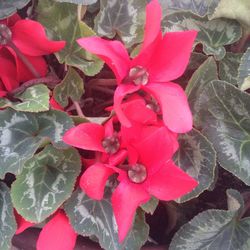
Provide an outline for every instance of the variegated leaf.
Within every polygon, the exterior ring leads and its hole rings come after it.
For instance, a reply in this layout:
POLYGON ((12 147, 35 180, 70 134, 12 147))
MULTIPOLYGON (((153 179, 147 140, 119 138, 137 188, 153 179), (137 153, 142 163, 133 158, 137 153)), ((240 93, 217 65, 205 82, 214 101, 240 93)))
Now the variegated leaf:
POLYGON ((11 196, 14 206, 20 215, 22 215, 26 220, 37 223, 41 222, 58 209, 66 199, 70 197, 74 187, 76 179, 80 172, 81 166, 80 156, 77 150, 72 148, 64 150, 59 150, 50 145, 42 151, 26 162, 20 175, 17 176, 15 181, 12 185, 11 192, 11 196))
POLYGON ((159 200, 157 198, 153 197, 151 197, 151 199, 146 203, 141 205, 141 207, 146 213, 150 213, 152 215, 156 209, 159 203, 159 200))
POLYGON ((11 246, 11 241, 16 231, 16 223, 13 211, 13 208, 9 192, 9 188, 2 182, 0 182, 0 249, 3 250, 9 250, 11 246))
POLYGON ((22 8, 30 2, 30 0, 1 0, 0 3, 0 19, 4 19, 10 16, 16 12, 17 10, 22 8))
POLYGON ((55 0, 58 2, 65 2, 72 3, 76 4, 89 5, 93 4, 97 2, 97 0, 55 0))
POLYGON ((250 48, 248 48, 248 49, 244 54, 242 57, 241 62, 239 67, 238 78, 238 83, 241 90, 245 90, 249 88, 250 88, 250 48))
POLYGON ((207 17, 201 17, 189 12, 179 11, 181 12, 176 12, 165 17, 163 21, 163 26, 165 31, 195 30, 199 31, 196 40, 197 43, 202 43, 204 53, 208 55, 214 55, 217 60, 221 60, 225 56, 226 52, 224 46, 230 44, 234 43, 240 39, 242 33, 240 24, 236 21, 232 20, 218 19, 212 20, 208 20, 207 17))
POLYGON ((73 122, 70 117, 68 117, 66 113, 56 110, 35 114, 19 112, 9 109, 0 111, 0 178, 4 178, 5 174, 9 172, 15 174, 20 173, 23 166, 24 162, 31 158, 41 144, 48 140, 50 140, 56 147, 61 148, 67 147, 62 140, 62 136, 67 130, 73 126, 73 122))
POLYGON ((205 136, 212 142, 217 154, 221 166, 239 178, 248 185, 250 185, 250 159, 249 155, 250 149, 250 95, 242 91, 230 84, 226 82, 215 80, 206 85, 198 98, 199 108, 197 118, 200 122, 200 128, 205 136))
POLYGON ((215 174, 216 162, 216 153, 211 143, 208 139, 197 130, 193 129, 190 133, 183 134, 178 137, 179 144, 180 146, 178 151, 175 156, 175 160, 176 164, 180 167, 187 173, 199 182, 198 186, 191 192, 183 196, 176 201, 180 202, 184 202, 194 198, 209 188, 213 182, 215 174))
POLYGON ((98 35, 107 37, 112 39, 116 35, 120 36, 123 42, 129 47, 138 42, 142 39, 142 32, 143 30, 146 1, 144 0, 101 0, 101 6, 100 11, 95 20, 95 30, 98 35))
POLYGON ((94 31, 88 26, 84 23, 78 20, 77 13, 77 5, 69 3, 61 3, 55 2, 51 0, 42 0, 44 1, 39 1, 37 11, 38 15, 38 19, 46 28, 50 37, 56 40, 65 40, 66 44, 65 48, 57 53, 55 53, 60 63, 65 63, 68 65, 76 67, 83 71, 87 75, 92 76, 96 74, 101 70, 103 66, 103 62, 93 55, 89 53, 84 50, 77 44, 76 39, 83 37, 91 36, 95 35, 94 31))
POLYGON ((60 84, 59 84, 54 88, 54 92, 53 92, 55 100, 63 107, 66 107, 68 104, 68 98, 71 98, 71 100, 76 101, 80 101, 82 94, 83 96, 84 90, 84 84, 82 79, 79 75, 74 69, 70 67, 66 75, 60 84))
POLYGON ((15 96, 17 98, 21 100, 21 102, 10 102, 9 100, 5 99, 0 99, 0 107, 4 108, 9 107, 10 107, 18 111, 29 112, 33 112, 35 113, 43 111, 48 111, 49 109, 49 95, 50 91, 45 85, 41 84, 27 88, 23 93, 15 96))
POLYGON ((79 189, 74 192, 72 196, 65 205, 65 210, 70 220, 71 225, 72 225, 76 232, 84 236, 94 236, 98 238, 100 246, 107 250, 139 250, 146 241, 148 237, 149 230, 148 226, 145 221, 144 214, 140 210, 135 219, 133 228, 127 237, 122 245, 119 244, 118 237, 118 230, 117 226, 112 210, 112 206, 109 198, 107 196, 100 201, 96 201, 90 198, 84 193, 79 189))
POLYGON ((203 212, 194 217, 194 218, 182 227, 179 230, 174 236, 170 245, 170 250, 181 250, 185 249, 194 250, 220 250, 246 250, 250 249, 250 217, 240 219, 240 213, 244 207, 241 195, 235 190, 230 189, 227 190, 228 202, 228 210, 221 210, 211 209, 203 212))

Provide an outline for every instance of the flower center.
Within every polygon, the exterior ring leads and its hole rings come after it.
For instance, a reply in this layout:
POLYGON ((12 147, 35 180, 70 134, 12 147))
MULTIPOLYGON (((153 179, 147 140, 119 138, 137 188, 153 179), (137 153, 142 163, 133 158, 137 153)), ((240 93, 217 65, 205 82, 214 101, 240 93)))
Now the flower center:
POLYGON ((145 85, 147 84, 149 79, 149 75, 145 68, 144 68, 141 66, 138 66, 131 68, 128 75, 124 80, 123 82, 125 83, 129 83, 133 82, 136 85, 145 85))
POLYGON ((120 143, 118 138, 117 135, 113 135, 108 137, 107 137, 103 139, 102 144, 103 148, 105 149, 106 153, 110 154, 114 154, 115 153, 119 150, 120 146, 120 143))
POLYGON ((8 44, 9 40, 10 41, 12 37, 12 33, 10 29, 4 24, 0 24, 0 45, 4 45, 8 44))
POLYGON ((128 171, 128 176, 131 181, 138 184, 144 182, 146 180, 147 176, 147 171, 145 166, 141 164, 137 164, 130 166, 130 169, 128 171))

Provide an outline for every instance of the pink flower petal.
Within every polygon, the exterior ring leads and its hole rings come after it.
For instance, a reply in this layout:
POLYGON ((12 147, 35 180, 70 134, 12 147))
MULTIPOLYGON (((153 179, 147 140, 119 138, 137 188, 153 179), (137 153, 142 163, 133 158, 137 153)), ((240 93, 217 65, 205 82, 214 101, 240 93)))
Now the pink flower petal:
POLYGON ((19 234, 26 230, 28 228, 33 226, 34 224, 34 223, 27 221, 20 215, 15 211, 17 210, 14 210, 14 213, 17 224, 17 227, 16 234, 19 234))
POLYGON ((71 226, 67 217, 62 211, 60 211, 44 226, 39 236, 37 243, 37 250, 73 250, 76 242, 77 235, 71 226))
POLYGON ((190 56, 192 51, 192 47, 198 31, 191 30, 189 31, 173 32, 169 32, 165 34, 162 40, 158 45, 156 50, 154 51, 154 55, 151 59, 151 63, 147 67, 150 78, 150 82, 168 82, 178 78, 183 74, 189 62, 190 56))
POLYGON ((105 185, 110 175, 111 175, 115 172, 114 171, 106 165, 101 163, 97 163, 87 168, 81 177, 80 182, 80 186, 85 193, 91 198, 97 200, 101 200, 103 197, 105 185))
POLYGON ((126 77, 129 71, 130 63, 129 55, 128 54, 126 49, 122 43, 118 41, 111 41, 107 40, 97 37, 89 37, 85 38, 81 38, 77 40, 78 44, 85 49, 90 52, 98 56, 107 63, 114 73, 119 84, 122 80, 122 79, 126 77))
POLYGON ((139 185, 127 182, 121 182, 118 186, 113 193, 112 198, 112 204, 114 213, 118 227, 118 231, 119 241, 121 242, 124 240, 132 226, 137 207, 146 202, 150 199, 150 197, 148 193, 139 185))
POLYGON ((0 19, 0 24, 4 24, 10 27, 14 25, 18 20, 21 20, 21 17, 16 13, 11 16, 5 19, 1 20, 0 19))
POLYGON ((72 146, 84 149, 89 150, 104 152, 106 152, 105 151, 101 143, 104 137, 104 129, 101 125, 93 123, 83 123, 79 125, 70 129, 64 134, 63 139, 64 142, 72 146))
POLYGON ((152 195, 156 197, 161 200, 173 200, 178 198, 186 194, 194 189, 198 184, 196 180, 191 177, 178 167, 171 161, 170 161, 161 168, 158 172, 148 178, 144 184, 147 188, 147 191, 152 195))
POLYGON ((50 107, 51 105, 52 109, 57 110, 64 111, 63 107, 58 103, 57 102, 53 96, 51 97, 49 103, 50 101, 50 107))
POLYGON ((120 122, 123 126, 130 127, 131 125, 131 123, 125 115, 122 109, 122 102, 126 95, 131 94, 135 92, 140 89, 140 86, 138 86, 131 84, 121 84, 117 86, 117 87, 114 94, 114 110, 120 122))
POLYGON ((12 32, 12 40, 15 45, 21 50, 21 52, 27 55, 34 56, 38 56, 50 54, 58 51, 65 47, 65 41, 52 41, 47 38, 44 27, 38 22, 31 20, 20 20, 15 23, 11 30, 12 32))
POLYGON ((192 128, 192 116, 187 99, 186 95, 182 88, 178 84, 172 83, 165 83, 153 84, 149 83, 151 84, 146 85, 145 90, 150 92, 158 101, 162 110, 163 120, 167 127, 172 131, 178 133, 184 133, 190 131, 192 128))

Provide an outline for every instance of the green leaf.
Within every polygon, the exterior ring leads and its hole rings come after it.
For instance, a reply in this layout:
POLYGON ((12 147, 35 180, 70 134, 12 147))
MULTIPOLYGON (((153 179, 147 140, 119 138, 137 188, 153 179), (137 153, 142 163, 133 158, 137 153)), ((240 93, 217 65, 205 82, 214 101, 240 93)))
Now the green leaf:
POLYGON ((22 215, 26 220, 37 223, 41 222, 49 216, 59 208, 65 200, 69 198, 73 190, 77 176, 80 174, 81 164, 80 156, 77 150, 72 148, 65 150, 59 150, 50 145, 42 151, 26 162, 20 175, 17 176, 15 181, 12 185, 11 192, 11 196, 14 206, 20 215, 22 215))
POLYGON ((48 111, 49 109, 49 100, 50 96, 49 95, 50 91, 45 85, 41 84, 27 88, 23 93, 20 94, 15 96, 17 98, 21 100, 23 102, 10 102, 9 100, 5 99, 0 99, 0 107, 3 108, 10 107, 18 111, 29 112, 33 112, 35 113, 43 111, 48 111))
POLYGON ((63 107, 66 107, 68 104, 68 98, 71 98, 71 100, 76 101, 80 101, 82 94, 83 96, 84 90, 84 84, 82 79, 79 75, 73 68, 69 68, 69 69, 66 75, 60 84, 59 84, 54 88, 54 92, 53 92, 55 100, 63 107))
POLYGON ((55 0, 58 2, 64 2, 78 4, 85 5, 89 5, 93 4, 97 2, 97 0, 55 0))
POLYGON ((198 119, 197 114, 199 110, 199 105, 198 98, 206 85, 213 80, 218 79, 217 74, 217 68, 216 63, 213 57, 209 57, 194 73, 189 81, 187 86, 186 89, 186 93, 188 97, 188 101, 192 112, 193 114, 194 124, 197 125, 199 124, 199 117, 198 119))
POLYGON ((224 46, 235 42, 239 40, 242 34, 240 25, 237 21, 233 20, 218 19, 214 20, 208 20, 207 17, 201 17, 191 13, 192 12, 179 11, 181 12, 176 12, 167 16, 163 20, 163 26, 165 31, 172 31, 191 30, 193 29, 199 31, 196 39, 196 43, 202 43, 204 53, 208 55, 214 55, 216 60, 220 60, 225 56, 226 52, 224 46))
POLYGON ((65 40, 66 44, 65 48, 57 53, 55 53, 60 63, 65 63, 68 65, 76 67, 81 70, 87 75, 92 76, 100 72, 103 66, 103 62, 93 55, 87 52, 78 45, 76 41, 78 38, 90 36, 96 35, 95 34, 92 29, 82 22, 78 20, 77 13, 77 5, 68 3, 61 3, 55 2, 51 0, 42 0, 44 1, 39 1, 37 11, 38 15, 38 19, 46 28, 50 37, 55 40, 65 40))
POLYGON ((146 2, 145 0, 111 0, 101 0, 101 6, 100 11, 95 20, 95 31, 101 36, 105 36, 109 38, 114 38, 117 34, 126 45, 128 47, 129 47, 138 42, 141 41, 144 22, 143 19, 144 19, 146 2))
POLYGON ((233 85, 237 86, 238 82, 238 70, 240 63, 240 59, 241 61, 242 54, 240 54, 228 52, 225 56, 219 63, 219 75, 220 79, 228 82, 233 84, 233 85))
POLYGON ((156 209, 159 203, 159 200, 157 198, 153 197, 151 197, 151 199, 146 203, 141 205, 141 207, 146 213, 150 213, 152 215, 156 209))
POLYGON ((248 185, 250 185, 250 159, 249 155, 250 149, 250 96, 246 93, 241 91, 237 88, 230 84, 222 81, 211 81, 204 89, 199 98, 200 109, 197 117, 200 121, 202 132, 213 144, 216 151, 221 166, 242 180, 248 185))
POLYGON ((194 250, 231 250, 246 250, 250 249, 250 219, 249 217, 241 219, 238 218, 243 205, 242 196, 235 190, 230 190, 227 190, 229 211, 223 210, 210 209, 199 214, 181 228, 174 236, 170 245, 170 250, 181 250, 185 249, 194 250))
POLYGON ((199 185, 191 192, 183 196, 176 201, 180 202, 184 202, 199 196, 203 192, 209 188, 213 182, 215 174, 216 162, 216 153, 212 145, 205 136, 201 134, 198 130, 193 129, 190 133, 183 134, 178 137, 179 144, 180 146, 178 151, 175 156, 175 163, 180 167, 188 174, 198 181, 199 185))
POLYGON ((250 49, 249 47, 242 57, 239 68, 238 77, 238 82, 241 90, 245 90, 249 88, 250 88, 250 49))
POLYGON ((0 19, 4 19, 10 16, 16 12, 17 10, 22 8, 30 2, 30 0, 1 0, 0 3, 0 19))
POLYGON ((139 250, 146 241, 148 237, 149 230, 148 226, 145 221, 144 213, 139 211, 136 216, 133 228, 130 232, 122 245, 119 244, 118 239, 118 230, 112 210, 112 206, 109 197, 111 195, 107 195, 100 201, 96 201, 91 199, 85 194, 80 190, 76 190, 70 198, 65 205, 65 210, 70 220, 70 222, 76 232, 84 236, 96 236, 98 239, 101 247, 107 250, 119 250, 117 249, 126 250, 139 250))
POLYGON ((16 225, 15 216, 14 218, 13 208, 9 192, 9 188, 2 182, 0 182, 0 249, 3 250, 9 250, 11 247, 11 241, 16 231, 17 226, 16 225))
POLYGON ((66 148, 67 146, 62 140, 62 136, 69 128, 73 127, 73 122, 67 114, 63 112, 54 110, 46 112, 35 114, 19 112, 9 109, 0 111, 0 178, 3 178, 5 174, 9 172, 15 174, 20 173, 24 163, 32 157, 41 144, 48 140, 50 140, 57 148, 66 148))

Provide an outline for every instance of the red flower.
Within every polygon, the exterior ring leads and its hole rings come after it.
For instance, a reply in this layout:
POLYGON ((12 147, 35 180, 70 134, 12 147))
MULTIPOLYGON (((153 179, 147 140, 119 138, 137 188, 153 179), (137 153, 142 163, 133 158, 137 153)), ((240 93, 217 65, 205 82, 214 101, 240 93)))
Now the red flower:
POLYGON ((40 23, 32 20, 21 20, 19 16, 16 14, 11 17, 4 20, 0 21, 0 64, 5 66, 0 68, 0 97, 19 86, 20 82, 29 80, 34 78, 34 76, 19 57, 10 45, 8 41, 9 38, 14 45, 34 67, 41 77, 45 76, 47 72, 47 66, 46 62, 42 56, 59 51, 65 46, 65 41, 50 41, 46 36, 44 28, 40 23))
POLYGON ((78 39, 79 45, 98 56, 106 62, 115 74, 118 82, 118 86, 114 95, 114 109, 119 119, 123 125, 128 127, 132 124, 124 114, 120 105, 124 97, 141 89, 151 94, 160 104, 164 122, 168 128, 174 132, 186 132, 192 129, 192 115, 190 111, 185 93, 181 87, 177 84, 170 82, 182 75, 189 61, 193 43, 197 33, 196 31, 170 32, 162 36, 160 27, 161 17, 161 8, 157 0, 153 0, 146 6, 146 22, 144 39, 140 53, 137 57, 131 60, 123 44, 118 41, 111 41, 96 37, 91 37, 78 39))

